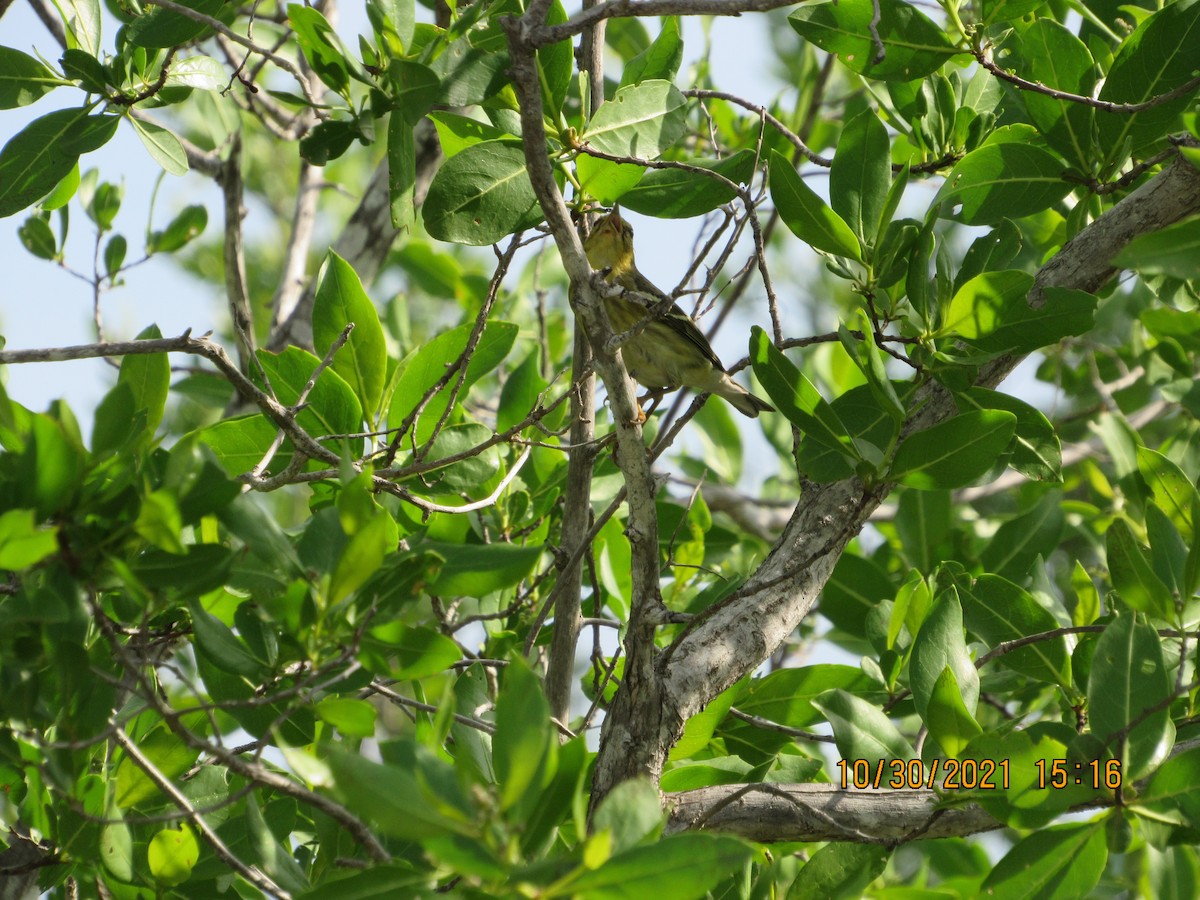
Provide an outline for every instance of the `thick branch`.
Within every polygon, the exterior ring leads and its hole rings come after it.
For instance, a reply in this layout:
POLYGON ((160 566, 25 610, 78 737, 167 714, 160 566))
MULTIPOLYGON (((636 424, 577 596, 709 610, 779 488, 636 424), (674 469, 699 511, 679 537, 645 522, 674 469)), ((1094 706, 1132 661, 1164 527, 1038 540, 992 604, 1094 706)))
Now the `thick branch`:
POLYGON ((1004 827, 978 805, 939 809, 941 802, 935 790, 841 789, 829 784, 753 784, 716 786, 667 795, 668 833, 689 830, 711 830, 761 842, 822 841, 895 844, 913 840, 963 836, 1004 827))
POLYGON ((582 326, 595 353, 595 368, 606 386, 616 434, 615 459, 626 483, 628 515, 626 533, 630 541, 632 604, 625 644, 627 655, 623 684, 614 703, 618 706, 633 706, 629 715, 610 715, 605 721, 602 743, 615 747, 627 744, 632 736, 622 730, 629 720, 656 721, 660 712, 654 670, 654 628, 665 619, 659 588, 658 529, 654 499, 656 490, 640 424, 632 382, 617 351, 613 349, 613 332, 604 309, 602 291, 609 287, 591 271, 552 173, 543 118, 541 92, 533 49, 526 36, 544 20, 549 3, 536 1, 522 20, 504 19, 512 60, 511 75, 521 108, 523 144, 529 176, 571 281, 571 297, 577 323, 582 326))
MULTIPOLYGON (((582 563, 584 544, 590 540, 592 472, 598 449, 595 444, 595 375, 592 371, 592 349, 583 328, 575 328, 572 362, 572 383, 576 386, 571 394, 570 445, 562 525, 562 554, 566 561, 560 567, 553 591, 554 621, 550 654, 545 683, 551 715, 562 723, 570 721, 570 704, 574 682, 574 663, 580 628, 581 610, 582 563)), ((578 53, 579 70, 589 75, 592 114, 603 101, 603 62, 604 26, 603 21, 585 32, 578 53)), ((585 9, 595 5, 595 0, 584 0, 585 9)))

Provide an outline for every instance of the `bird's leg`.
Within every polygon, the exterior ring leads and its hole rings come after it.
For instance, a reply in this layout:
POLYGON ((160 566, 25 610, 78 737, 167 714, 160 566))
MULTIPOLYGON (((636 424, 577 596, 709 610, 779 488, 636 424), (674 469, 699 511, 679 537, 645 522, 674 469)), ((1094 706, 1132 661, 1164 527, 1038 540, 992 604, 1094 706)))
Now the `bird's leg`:
POLYGON ((657 409, 663 398, 665 392, 665 388, 651 389, 638 400, 639 409, 649 400, 649 409, 642 413, 642 422, 644 422, 648 416, 653 414, 657 409))

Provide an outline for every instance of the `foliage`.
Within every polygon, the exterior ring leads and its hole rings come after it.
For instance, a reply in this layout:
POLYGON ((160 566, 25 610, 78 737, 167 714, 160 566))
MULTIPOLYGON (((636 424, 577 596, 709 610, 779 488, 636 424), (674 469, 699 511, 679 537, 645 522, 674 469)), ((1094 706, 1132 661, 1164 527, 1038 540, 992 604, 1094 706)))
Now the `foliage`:
MULTIPOLYGON (((213 0, 126 5, 77 0, 45 8, 64 32, 58 61, 0 46, 0 107, 43 110, 0 149, 0 208, 32 255, 62 265, 72 206, 95 233, 94 297, 156 253, 210 279, 234 323, 223 341, 146 329, 134 341, 59 352, 0 349, 0 363, 50 363, 71 356, 121 356, 119 375, 85 423, 61 400, 37 413, 0 391, 0 774, 0 842, 36 849, 38 862, 0 869, 57 896, 404 896, 673 897, 1039 894, 1197 894, 1197 775, 1198 404, 1200 192, 1127 211, 1166 177, 1195 185, 1200 1, 1146 7, 1008 0, 940 4, 935 17, 902 0, 820 0, 770 18, 775 61, 794 87, 774 102, 720 92, 705 54, 683 67, 689 27, 674 17, 650 27, 625 3, 570 14, 557 2, 502 0, 416 9, 411 0, 370 0, 356 42, 331 25, 332 5, 240 8, 213 0), (633 423, 627 383, 561 199, 577 217, 608 203, 665 221, 678 248, 685 219, 700 220, 697 253, 677 293, 750 316, 746 368, 775 407, 751 443, 722 402, 666 402, 633 423), (193 204, 135 248, 114 226, 123 192, 84 158, 130 127, 165 173, 215 179, 234 211, 249 192, 273 218, 242 232, 241 217, 193 204), (743 799, 794 797, 767 834, 728 822, 726 801, 687 821, 672 802, 734 784, 743 799), (314 173, 362 198, 351 222, 373 236, 317 252, 297 213, 346 216, 345 200, 312 190, 314 173), (819 799, 869 786, 923 801, 901 822, 820 812, 819 799), (602 18, 619 72, 597 85, 597 54, 572 46, 602 18), (996 389, 1024 356, 1038 364, 1018 390, 1055 399, 1041 404, 996 389), (793 663, 819 642, 846 650, 857 663, 793 663), (1093 261, 1094 280, 1053 269, 1074 251, 1093 261), (603 377, 613 414, 586 405, 593 370, 603 377), (996 866, 969 836, 1003 826, 996 866), (822 334, 801 334, 798 295, 808 292, 822 334), (770 278, 806 254, 823 265, 800 279, 770 278), (592 339, 594 363, 571 346, 575 327, 592 339), (643 478, 648 461, 676 473, 670 484, 643 478), (588 654, 582 677, 573 665, 581 623, 588 654), (167 355, 198 363, 177 378, 167 355)), ((735 12, 731 3, 694 0, 694 15, 735 12)))

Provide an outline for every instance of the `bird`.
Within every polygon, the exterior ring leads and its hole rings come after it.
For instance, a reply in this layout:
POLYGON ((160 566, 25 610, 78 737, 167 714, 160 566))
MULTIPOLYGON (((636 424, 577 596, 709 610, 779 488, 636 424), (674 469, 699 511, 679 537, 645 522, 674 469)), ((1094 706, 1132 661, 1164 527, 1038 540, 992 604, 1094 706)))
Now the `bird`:
POLYGON ((757 397, 732 379, 693 319, 675 303, 662 315, 654 316, 651 311, 667 301, 668 297, 638 271, 634 259, 632 226, 620 216, 617 206, 594 227, 583 246, 591 267, 603 273, 608 282, 623 288, 625 292, 605 299, 605 307, 614 331, 627 332, 650 315, 651 321, 621 345, 621 353, 628 372, 639 384, 655 393, 685 387, 718 395, 744 415, 755 419, 763 411, 774 411, 774 407, 757 397))

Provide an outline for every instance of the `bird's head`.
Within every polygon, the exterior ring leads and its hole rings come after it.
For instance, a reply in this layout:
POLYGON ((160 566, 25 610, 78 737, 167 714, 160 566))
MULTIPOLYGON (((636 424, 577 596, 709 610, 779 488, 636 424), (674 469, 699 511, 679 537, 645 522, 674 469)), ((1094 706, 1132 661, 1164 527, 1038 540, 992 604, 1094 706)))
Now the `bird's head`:
POLYGON ((614 206, 613 210, 595 226, 584 245, 586 255, 592 267, 599 270, 608 269, 610 281, 631 271, 634 265, 633 250, 633 230, 631 225, 620 217, 619 209, 614 206))

